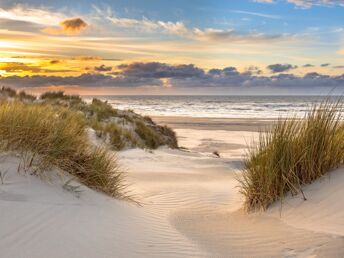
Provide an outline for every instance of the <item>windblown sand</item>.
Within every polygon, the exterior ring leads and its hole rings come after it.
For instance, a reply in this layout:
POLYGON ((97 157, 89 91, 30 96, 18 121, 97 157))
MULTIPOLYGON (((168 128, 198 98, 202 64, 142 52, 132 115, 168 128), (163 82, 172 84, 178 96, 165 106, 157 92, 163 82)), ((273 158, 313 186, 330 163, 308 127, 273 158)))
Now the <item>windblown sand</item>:
MULTIPOLYGON (((277 203, 265 213, 246 214, 242 209, 242 197, 238 192, 236 177, 240 176, 243 156, 247 145, 257 134, 250 123, 247 128, 242 124, 239 130, 231 130, 226 126, 207 127, 205 122, 199 126, 178 126, 176 130, 181 144, 189 150, 172 150, 164 148, 151 152, 136 149, 124 151, 118 154, 121 164, 128 172, 127 180, 132 194, 141 202, 142 207, 112 199, 81 186, 82 193, 75 193, 65 190, 62 186, 69 178, 65 175, 57 176, 58 171, 47 171, 51 176, 48 182, 32 175, 16 172, 21 159, 11 154, 3 154, 0 161, 0 171, 8 171, 0 188, 0 257, 344 257, 344 168, 339 169, 303 189, 308 201, 303 201, 299 196, 286 198, 282 207, 277 203), (219 151, 221 159, 212 154, 212 151, 219 151)), ((76 181, 71 185, 79 185, 76 181)))

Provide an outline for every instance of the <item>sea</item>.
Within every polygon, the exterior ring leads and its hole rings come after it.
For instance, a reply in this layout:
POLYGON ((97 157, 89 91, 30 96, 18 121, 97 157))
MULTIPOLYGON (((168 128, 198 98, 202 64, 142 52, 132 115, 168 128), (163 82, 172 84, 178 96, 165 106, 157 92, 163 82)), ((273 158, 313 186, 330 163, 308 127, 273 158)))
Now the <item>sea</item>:
MULTIPOLYGON (((102 100, 106 100, 115 108, 125 110, 130 109, 141 115, 156 116, 202 117, 205 118, 275 118, 287 116, 294 116, 301 117, 316 104, 320 103, 330 97, 324 96, 212 96, 149 96, 145 95, 137 96, 129 95, 131 96, 96 96, 102 100)), ((329 98, 333 101, 337 101, 339 97, 333 96, 329 98)), ((86 100, 90 101, 93 96, 86 96, 86 100)))

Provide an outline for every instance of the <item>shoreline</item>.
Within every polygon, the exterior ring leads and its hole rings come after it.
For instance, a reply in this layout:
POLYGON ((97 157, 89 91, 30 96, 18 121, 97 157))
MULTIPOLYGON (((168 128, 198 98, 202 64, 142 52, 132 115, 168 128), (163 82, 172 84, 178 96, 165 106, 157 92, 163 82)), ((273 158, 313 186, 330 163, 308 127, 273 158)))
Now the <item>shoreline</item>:
POLYGON ((194 117, 172 116, 150 116, 157 124, 162 125, 166 125, 174 129, 184 129, 207 130, 213 130, 236 131, 242 131, 257 132, 269 127, 273 125, 273 123, 278 119, 272 118, 268 118, 264 119, 260 118, 220 118, 194 117))

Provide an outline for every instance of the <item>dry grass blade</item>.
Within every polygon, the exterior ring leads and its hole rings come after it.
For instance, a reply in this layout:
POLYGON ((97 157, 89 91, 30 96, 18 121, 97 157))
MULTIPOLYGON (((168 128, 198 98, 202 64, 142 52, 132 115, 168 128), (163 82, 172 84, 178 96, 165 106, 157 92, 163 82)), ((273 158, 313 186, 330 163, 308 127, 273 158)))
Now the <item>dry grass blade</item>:
POLYGON ((2 172, 4 171, 0 171, 0 178, 1 184, 4 184, 4 180, 6 176, 7 172, 7 171, 2 172))

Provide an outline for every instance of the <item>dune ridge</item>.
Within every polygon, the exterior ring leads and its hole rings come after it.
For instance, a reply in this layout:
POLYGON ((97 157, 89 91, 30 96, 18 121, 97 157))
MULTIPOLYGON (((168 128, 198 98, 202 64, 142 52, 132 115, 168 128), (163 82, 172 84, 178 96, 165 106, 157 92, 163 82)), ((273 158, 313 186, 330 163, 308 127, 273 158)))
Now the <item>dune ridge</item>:
MULTIPOLYGON (((258 137, 257 133, 250 131, 227 131, 218 126, 218 130, 209 129, 181 128, 176 130, 180 145, 188 149, 173 149, 166 147, 161 147, 155 150, 131 149, 118 152, 119 164, 127 173, 128 190, 137 197, 142 206, 117 200, 88 188, 63 171, 53 168, 37 175, 31 170, 23 171, 19 165, 23 158, 15 152, 2 153, 0 157, 0 169, 2 181, 0 185, 0 243, 1 257, 177 257, 340 257, 344 256, 344 204, 340 201, 344 193, 344 168, 337 169, 303 188, 307 201, 297 196, 286 196, 281 210, 279 203, 275 203, 268 211, 248 214, 243 211, 243 196, 239 194, 237 177, 241 174, 246 147, 252 137, 258 137), (215 149, 221 158, 213 154, 215 149)), ((91 143, 100 146, 104 143, 97 136, 95 130, 90 129, 86 132, 91 143)))

